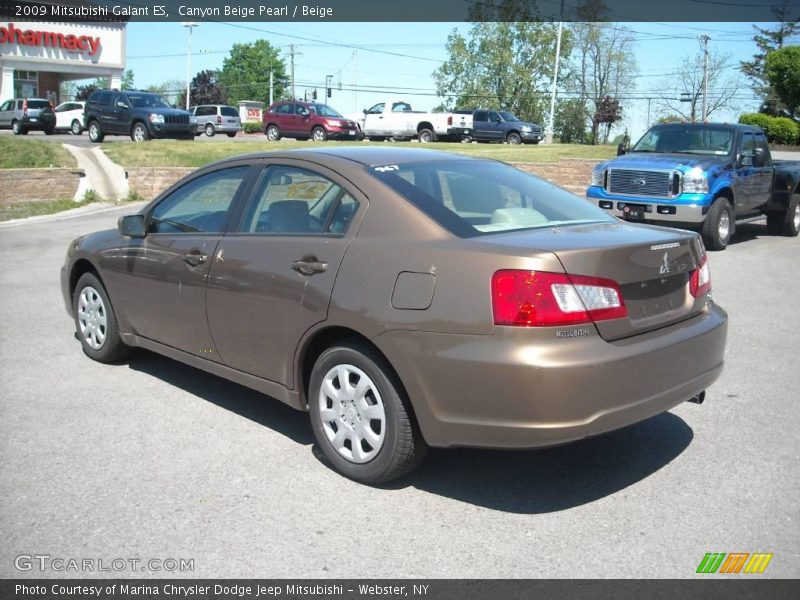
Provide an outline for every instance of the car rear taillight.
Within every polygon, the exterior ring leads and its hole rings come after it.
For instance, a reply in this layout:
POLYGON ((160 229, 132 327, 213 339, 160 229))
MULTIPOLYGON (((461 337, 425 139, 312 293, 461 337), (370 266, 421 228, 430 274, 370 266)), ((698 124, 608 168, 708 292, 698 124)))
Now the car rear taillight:
POLYGON ((216 119, 216 123, 219 125, 223 124, 222 123, 222 119, 221 115, 217 115, 216 119))
POLYGON ((452 127, 453 119, 451 114, 447 119, 447 125, 452 127))
POLYGON ((537 327, 570 325, 622 318, 628 315, 618 284, 612 280, 585 276, 535 271, 511 270, 501 270, 493 274, 492 281, 492 306, 495 325, 537 327))
POLYGON ((704 255, 697 269, 692 272, 690 279, 690 292, 693 297, 697 298, 708 293, 711 289, 710 271, 706 256, 704 255))
POLYGON ((23 102, 23 116, 27 116, 28 114, 28 102, 26 98, 23 102))

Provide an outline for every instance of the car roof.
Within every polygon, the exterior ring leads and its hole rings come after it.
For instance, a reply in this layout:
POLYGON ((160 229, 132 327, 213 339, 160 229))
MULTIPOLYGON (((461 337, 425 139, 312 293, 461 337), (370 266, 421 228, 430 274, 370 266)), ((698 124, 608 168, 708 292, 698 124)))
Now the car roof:
POLYGON ((652 127, 666 128, 677 127, 710 127, 750 132, 760 132, 764 131, 760 127, 746 124, 732 123, 716 123, 712 122, 706 123, 676 122, 658 124, 652 127))
POLYGON ((297 158, 318 159, 332 157, 348 160, 366 166, 375 166, 391 164, 404 164, 430 161, 453 160, 489 160, 475 158, 461 154, 425 149, 389 147, 375 147, 369 143, 362 146, 352 146, 317 148, 308 148, 246 154, 230 157, 213 164, 245 160, 256 160, 268 158, 297 158))

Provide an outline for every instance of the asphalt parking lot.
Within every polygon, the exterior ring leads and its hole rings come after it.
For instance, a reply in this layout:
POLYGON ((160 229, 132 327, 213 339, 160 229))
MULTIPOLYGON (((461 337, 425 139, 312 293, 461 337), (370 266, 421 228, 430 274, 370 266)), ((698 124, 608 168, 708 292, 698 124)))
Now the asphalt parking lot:
MULTIPOLYGON (((0 251, 5 266, 0 272, 0 373, 2 377, 0 412, 0 577, 78 576, 82 573, 16 571, 13 559, 22 553, 109 560, 122 557, 194 559, 194 572, 175 575, 206 577, 632 577, 691 578, 706 552, 769 552, 775 554, 763 577, 800 578, 800 392, 797 369, 800 240, 767 236, 764 224, 743 225, 728 250, 710 255, 714 297, 731 315, 726 369, 701 406, 686 404, 646 422, 606 436, 538 453, 434 449, 419 471, 389 487, 377 489, 355 484, 330 471, 316 456, 306 415, 249 390, 142 350, 119 366, 100 365, 83 356, 59 293, 59 270, 69 241, 80 234, 113 226, 127 208, 88 216, 0 228, 0 251)), ((149 571, 122 576, 165 576, 149 571)))

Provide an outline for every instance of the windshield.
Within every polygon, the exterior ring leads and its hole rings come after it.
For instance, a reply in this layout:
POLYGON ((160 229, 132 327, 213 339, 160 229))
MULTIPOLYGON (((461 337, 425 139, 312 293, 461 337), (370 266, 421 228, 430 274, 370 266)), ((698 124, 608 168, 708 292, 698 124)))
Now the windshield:
POLYGON ((167 100, 160 96, 155 94, 134 94, 128 93, 127 96, 133 107, 140 108, 171 108, 170 104, 167 100))
POLYGON ((370 173, 408 200, 452 233, 460 237, 470 237, 483 234, 558 226, 567 226, 593 222, 616 222, 613 218, 597 207, 561 188, 505 164, 488 161, 464 159, 369 167, 370 173))
POLYGON ((633 148, 632 152, 679 153, 721 155, 727 155, 731 153, 733 146, 734 131, 730 128, 692 125, 688 124, 684 126, 674 126, 656 127, 648 131, 636 144, 633 148))
POLYGON ((504 121, 513 121, 511 122, 519 121, 519 119, 512 113, 504 111, 500 111, 502 112, 499 112, 500 116, 502 117, 504 121))
POLYGON ((316 114, 323 117, 336 117, 340 118, 343 116, 335 110, 328 106, 323 104, 313 104, 312 106, 315 110, 316 114))

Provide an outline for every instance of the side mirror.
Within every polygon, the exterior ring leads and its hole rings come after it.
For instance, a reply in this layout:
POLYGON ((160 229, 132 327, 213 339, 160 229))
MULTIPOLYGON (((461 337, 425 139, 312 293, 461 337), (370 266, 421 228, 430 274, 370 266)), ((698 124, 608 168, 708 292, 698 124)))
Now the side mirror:
POLYGON ((756 147, 754 152, 753 163, 754 166, 759 167, 764 166, 766 158, 765 157, 765 153, 764 149, 760 147, 756 147))
POLYGON ((127 109, 128 107, 128 106, 125 102, 121 101, 117 101, 116 106, 119 108, 127 109))
POLYGON ((362 108, 362 112, 365 116, 368 112, 368 111, 365 107, 363 110, 362 108))
POLYGON ((626 145, 624 143, 620 143, 617 147, 617 150, 616 155, 619 156, 626 154, 628 150, 627 149, 626 145))
POLYGON ((145 219, 144 215, 138 214, 122 216, 118 222, 118 229, 123 236, 134 238, 138 238, 145 237, 146 232, 145 227, 145 219))

